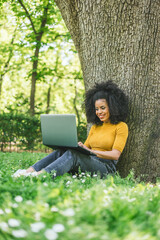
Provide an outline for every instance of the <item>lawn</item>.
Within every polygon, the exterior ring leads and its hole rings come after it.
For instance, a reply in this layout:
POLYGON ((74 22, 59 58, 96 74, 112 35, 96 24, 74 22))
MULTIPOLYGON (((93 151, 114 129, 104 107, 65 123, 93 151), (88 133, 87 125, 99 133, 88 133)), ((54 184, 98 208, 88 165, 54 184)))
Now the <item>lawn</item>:
POLYGON ((57 177, 54 181, 50 175, 46 173, 38 177, 27 177, 13 178, 12 175, 18 168, 24 169, 46 155, 45 153, 0 153, 0 240, 12 240, 16 239, 37 240, 52 240, 56 239, 63 240, 135 240, 156 240, 160 239, 160 181, 155 185, 143 183, 135 180, 132 172, 124 180, 117 175, 101 179, 96 174, 91 178, 89 174, 80 173, 73 176, 67 174, 61 177, 57 177))

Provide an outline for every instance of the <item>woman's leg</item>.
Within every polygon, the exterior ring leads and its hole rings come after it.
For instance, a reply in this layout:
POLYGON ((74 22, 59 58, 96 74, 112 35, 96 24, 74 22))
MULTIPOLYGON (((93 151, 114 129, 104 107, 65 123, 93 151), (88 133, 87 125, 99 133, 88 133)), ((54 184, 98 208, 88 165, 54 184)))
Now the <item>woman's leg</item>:
POLYGON ((101 176, 103 176, 109 173, 107 168, 106 168, 105 164, 100 161, 97 157, 92 156, 83 154, 78 152, 79 151, 71 150, 67 150, 63 155, 49 165, 44 168, 45 171, 51 173, 52 171, 56 171, 56 176, 60 176, 66 173, 76 169, 76 170, 80 167, 82 171, 86 172, 91 172, 91 174, 99 172, 101 176))
POLYGON ((61 156, 65 151, 60 149, 57 150, 51 153, 42 159, 38 161, 38 162, 31 166, 35 171, 39 171, 43 169, 49 165, 61 156))

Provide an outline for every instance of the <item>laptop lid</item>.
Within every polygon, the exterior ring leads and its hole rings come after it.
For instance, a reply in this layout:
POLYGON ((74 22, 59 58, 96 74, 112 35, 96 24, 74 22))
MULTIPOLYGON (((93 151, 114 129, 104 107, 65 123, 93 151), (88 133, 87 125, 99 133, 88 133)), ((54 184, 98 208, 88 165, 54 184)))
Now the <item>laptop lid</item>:
POLYGON ((76 116, 73 114, 42 114, 41 117, 41 124, 42 138, 43 144, 52 147, 77 147, 78 145, 76 121, 76 116))

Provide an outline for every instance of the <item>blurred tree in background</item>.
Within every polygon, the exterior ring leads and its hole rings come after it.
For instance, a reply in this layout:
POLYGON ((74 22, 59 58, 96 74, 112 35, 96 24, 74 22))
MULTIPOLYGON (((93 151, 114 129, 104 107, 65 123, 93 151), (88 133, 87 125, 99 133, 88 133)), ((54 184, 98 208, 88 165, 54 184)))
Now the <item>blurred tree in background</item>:
POLYGON ((33 115, 38 116, 43 113, 75 113, 77 117, 77 124, 79 129, 83 129, 84 135, 86 137, 86 118, 82 106, 84 89, 84 85, 77 52, 71 39, 68 31, 63 21, 60 13, 53 0, 40 1, 38 0, 25 0, 7 1, 3 0, 0 4, 0 85, 0 110, 1 114, 6 113, 33 115))

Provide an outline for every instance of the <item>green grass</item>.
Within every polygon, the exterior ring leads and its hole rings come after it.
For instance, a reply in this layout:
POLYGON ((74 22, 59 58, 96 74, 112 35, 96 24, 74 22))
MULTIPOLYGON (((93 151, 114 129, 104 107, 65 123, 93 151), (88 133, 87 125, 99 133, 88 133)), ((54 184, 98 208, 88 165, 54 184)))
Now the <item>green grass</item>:
POLYGON ((11 240, 15 239, 38 240, 52 239, 69 240, 86 240, 90 239, 95 240, 160 240, 160 182, 153 186, 152 184, 139 183, 134 179, 132 171, 127 178, 123 179, 117 175, 113 177, 109 176, 105 179, 101 179, 97 176, 91 178, 88 174, 77 176, 72 176, 68 174, 57 178, 53 181, 49 173, 38 177, 27 177, 13 178, 12 174, 19 168, 23 169, 28 167, 32 164, 46 155, 43 153, 26 153, 0 153, 0 240, 11 240))

